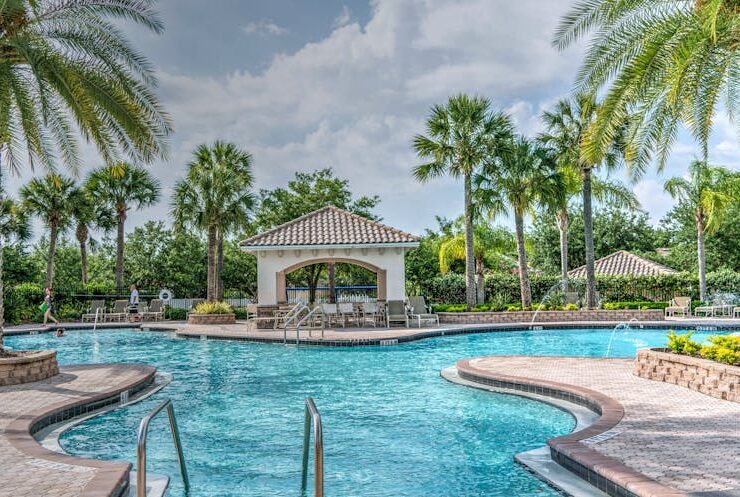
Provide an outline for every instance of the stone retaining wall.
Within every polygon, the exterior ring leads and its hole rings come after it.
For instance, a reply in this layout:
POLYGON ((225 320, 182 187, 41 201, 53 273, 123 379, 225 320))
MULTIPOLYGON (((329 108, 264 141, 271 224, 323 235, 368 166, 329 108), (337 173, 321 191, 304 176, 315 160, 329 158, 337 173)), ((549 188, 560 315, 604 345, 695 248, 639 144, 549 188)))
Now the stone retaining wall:
POLYGON ((209 325, 236 324, 235 314, 200 314, 190 313, 188 316, 188 324, 209 325))
POLYGON ((644 349, 639 351, 635 363, 634 372, 637 376, 652 380, 670 383, 685 387, 716 398, 740 403, 740 367, 727 365, 704 359, 676 354, 666 351, 669 349, 644 349))
POLYGON ((21 356, 4 358, 0 359, 0 386, 14 385, 42 380, 58 374, 59 370, 56 358, 56 351, 50 350, 45 351, 32 352, 21 356))
MULTIPOLYGON (((552 311, 538 311, 536 317, 536 322, 581 322, 598 321, 629 322, 632 318, 641 321, 664 321, 664 311, 659 309, 645 310, 606 310, 598 309, 596 310, 552 311)), ((441 324, 476 324, 499 323, 530 323, 535 315, 535 311, 516 311, 512 312, 469 312, 451 313, 443 312, 439 313, 441 324)))

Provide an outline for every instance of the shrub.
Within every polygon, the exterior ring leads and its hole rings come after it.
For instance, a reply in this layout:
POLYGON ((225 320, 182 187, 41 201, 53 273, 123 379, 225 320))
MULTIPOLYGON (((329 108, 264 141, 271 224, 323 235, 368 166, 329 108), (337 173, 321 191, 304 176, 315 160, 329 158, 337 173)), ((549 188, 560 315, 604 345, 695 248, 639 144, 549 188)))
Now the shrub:
POLYGON ((231 314, 234 312, 231 306, 224 302, 203 302, 195 307, 192 312, 196 314, 231 314))
POLYGON ((164 312, 165 319, 173 320, 177 320, 179 321, 187 319, 187 310, 179 308, 170 307, 165 305, 164 312))
POLYGON ((740 336, 713 336, 709 337, 710 345, 702 347, 700 351, 701 357, 723 363, 733 365, 740 365, 740 336))
POLYGON ((694 333, 692 331, 682 335, 677 335, 672 329, 667 336, 668 340, 668 347, 675 353, 684 355, 695 356, 702 348, 701 344, 690 339, 694 333))
POLYGON ((664 309, 668 306, 667 302, 636 301, 635 301, 626 301, 622 302, 608 302, 603 305, 603 308, 607 310, 642 309, 640 310, 659 309, 664 309))
POLYGON ((564 309, 568 311, 571 311, 578 310, 578 307, 579 308, 577 304, 570 303, 566 305, 565 305, 564 309))
POLYGON ((240 320, 244 320, 249 318, 249 316, 248 312, 246 308, 234 308, 233 311, 235 315, 235 318, 240 320))

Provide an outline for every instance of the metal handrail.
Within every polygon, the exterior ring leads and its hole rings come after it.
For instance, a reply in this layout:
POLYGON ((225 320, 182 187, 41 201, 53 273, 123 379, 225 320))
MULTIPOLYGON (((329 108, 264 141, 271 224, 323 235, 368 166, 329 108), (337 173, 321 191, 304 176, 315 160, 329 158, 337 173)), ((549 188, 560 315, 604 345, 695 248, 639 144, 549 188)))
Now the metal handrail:
POLYGON ((277 329, 278 325, 278 322, 281 318, 283 321, 283 327, 285 327, 285 323, 290 320, 295 314, 299 313, 301 309, 306 305, 300 302, 297 302, 294 306, 289 309, 287 313, 282 316, 276 315, 274 316, 275 318, 273 329, 277 329))
POLYGON ((298 303, 296 307, 300 306, 296 312, 284 321, 283 327, 284 335, 284 344, 288 343, 287 342, 287 332, 289 324, 300 316, 301 311, 310 309, 307 305, 298 303))
POLYGON ((324 491, 323 449, 323 435, 321 417, 319 412, 312 398, 308 397, 306 401, 304 429, 304 443, 303 452, 301 493, 304 494, 306 489, 308 472, 309 446, 311 431, 313 431, 314 445, 314 479, 315 497, 324 497, 324 491))
POLYGON ((174 444, 176 449, 178 463, 186 493, 189 492, 190 486, 177 424, 171 399, 166 399, 155 408, 141 420, 138 431, 137 450, 137 497, 146 497, 146 447, 149 425, 152 419, 166 408, 174 444))
MULTIPOLYGON (((300 327, 311 317, 318 312, 322 312, 321 306, 318 306, 313 309, 297 323, 296 328, 296 345, 300 344, 299 343, 299 339, 300 327)), ((323 318, 322 323, 321 338, 324 339, 324 333, 323 318)), ((311 333, 309 330, 309 336, 311 336, 310 333, 311 333)))

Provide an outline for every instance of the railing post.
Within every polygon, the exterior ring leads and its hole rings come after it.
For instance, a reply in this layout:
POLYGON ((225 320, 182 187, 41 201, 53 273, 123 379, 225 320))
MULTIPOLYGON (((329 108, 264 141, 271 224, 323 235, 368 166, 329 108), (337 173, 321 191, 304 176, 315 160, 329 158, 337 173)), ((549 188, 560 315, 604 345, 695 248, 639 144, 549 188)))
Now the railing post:
POLYGON ((304 493, 306 489, 308 472, 309 446, 311 433, 313 431, 314 445, 314 483, 315 497, 324 497, 324 491, 323 447, 323 435, 321 417, 319 412, 312 398, 308 397, 306 401, 304 428, 304 443, 302 465, 302 475, 301 492, 304 493))

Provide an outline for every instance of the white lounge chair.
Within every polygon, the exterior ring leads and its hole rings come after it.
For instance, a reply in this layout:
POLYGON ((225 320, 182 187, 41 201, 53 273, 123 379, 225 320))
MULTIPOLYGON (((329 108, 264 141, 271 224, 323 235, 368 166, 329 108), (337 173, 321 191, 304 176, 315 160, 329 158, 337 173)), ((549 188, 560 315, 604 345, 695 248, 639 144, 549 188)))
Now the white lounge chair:
POLYGON ((88 309, 86 313, 82 315, 81 320, 83 323, 87 321, 93 321, 97 318, 101 321, 105 320, 105 300, 92 300, 90 308, 88 309))
POLYGON ((326 327, 326 325, 338 324, 340 315, 338 311, 337 304, 333 303, 322 303, 321 306, 322 322, 322 326, 326 327))
POLYGON ((439 325, 439 318, 437 314, 431 313, 427 306, 423 296, 414 296, 409 298, 410 318, 416 321, 420 329, 422 321, 432 321, 439 325))
POLYGON ((156 321, 160 320, 164 318, 164 312, 163 303, 161 299, 153 299, 148 307, 140 310, 141 317, 144 322, 148 317, 156 321))
POLYGON ((666 317, 673 316, 681 315, 683 317, 691 317, 691 297, 676 297, 672 299, 668 307, 666 307, 664 312, 666 317))
POLYGON ((399 300, 391 300, 387 302, 386 313, 386 326, 390 327, 391 322, 403 322, 407 329, 409 326, 409 316, 404 302, 399 300))
POLYGON ((108 313, 106 313, 106 321, 122 321, 126 318, 127 314, 128 304, 128 300, 115 300, 113 309, 108 313))
POLYGON ((360 309, 360 319, 363 324, 368 323, 375 327, 377 326, 378 319, 381 315, 379 307, 377 302, 362 302, 360 309))
POLYGON ((339 316, 342 320, 342 325, 345 326, 347 325, 347 321, 354 321, 355 325, 358 325, 358 315, 354 307, 354 304, 350 302, 344 302, 337 304, 337 307, 339 316))

